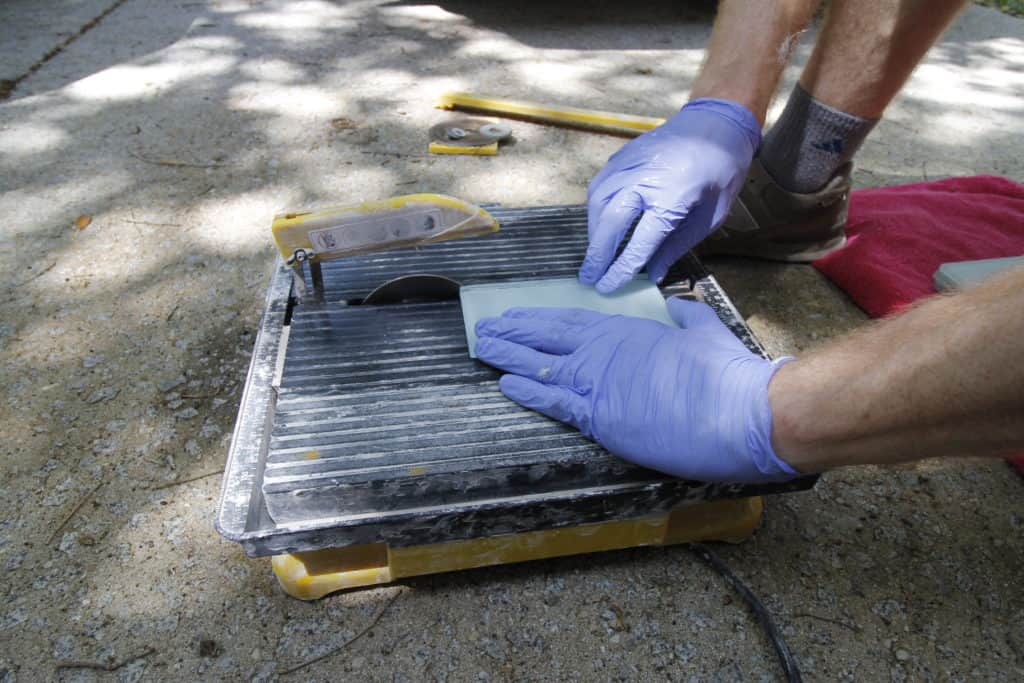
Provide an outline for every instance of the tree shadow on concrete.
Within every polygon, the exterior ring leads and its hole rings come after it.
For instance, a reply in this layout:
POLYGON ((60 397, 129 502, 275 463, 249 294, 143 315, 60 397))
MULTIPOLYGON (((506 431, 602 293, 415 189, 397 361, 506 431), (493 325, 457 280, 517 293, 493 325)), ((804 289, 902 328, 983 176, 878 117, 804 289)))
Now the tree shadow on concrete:
MULTIPOLYGON (((24 624, 43 638, 16 649, 11 630, 4 630, 4 649, 26 676, 52 674, 51 638, 70 630, 81 656, 106 648, 120 654, 159 642, 152 670, 187 677, 249 675, 316 655, 318 647, 343 642, 343 626, 370 617, 387 592, 367 590, 306 605, 286 598, 275 589, 266 561, 249 560, 211 530, 218 477, 157 489, 216 469, 222 464, 274 254, 267 229, 273 212, 282 208, 423 190, 461 194, 470 200, 534 203, 565 201, 567 184, 581 201, 586 181, 620 140, 593 140, 585 134, 532 128, 512 153, 492 160, 433 159, 424 152, 426 128, 445 115, 429 108, 439 89, 459 88, 641 113, 671 112, 695 76, 708 17, 674 23, 640 13, 652 36, 670 38, 683 56, 671 65, 662 54, 623 58, 586 47, 616 27, 604 5, 591 25, 583 7, 525 6, 505 30, 500 12, 446 2, 444 15, 416 5, 308 3, 252 5, 207 13, 179 40, 180 26, 168 26, 168 46, 109 68, 100 58, 91 77, 0 106, 0 205, 8 219, 1 234, 0 379, 4 385, 2 494, 11 504, 3 525, 9 567, 3 623, 24 624), (201 631, 225 634, 225 654, 204 659, 193 642, 201 631), (574 145, 583 150, 563 165, 551 156, 574 145), (330 123, 341 116, 357 121, 356 129, 340 130, 330 123), (94 218, 82 232, 69 227, 80 213, 94 218), (105 628, 105 642, 89 635, 105 628)), ((774 517, 752 544, 731 551, 729 560, 785 605, 870 615, 877 603, 918 593, 925 602, 914 619, 952 622, 954 635, 971 631, 956 620, 1015 579, 1014 552, 989 557, 988 537, 1014 538, 1011 519, 995 509, 1016 494, 998 470, 984 467, 934 475, 934 496, 957 498, 957 511, 907 498, 878 471, 826 480, 827 494, 786 499, 817 535, 810 540, 774 517), (807 571, 820 571, 837 594, 808 596, 807 571), (872 508, 880 535, 843 535, 872 508), (807 558, 841 559, 852 558, 850 568, 817 569, 807 558), (915 575, 928 555, 943 552, 922 583, 915 575), (894 556, 910 544, 918 561, 902 565, 894 556), (870 570, 880 584, 864 587, 857 573, 870 570), (834 480, 858 483, 863 491, 846 491, 834 480), (974 588, 957 594, 939 591, 942 585, 974 588), (924 529, 919 542, 904 528, 924 529)), ((709 624, 670 620, 662 597, 671 594, 673 610, 708 596, 687 583, 670 584, 676 551, 632 551, 597 559, 560 560, 411 582, 412 596, 378 630, 393 652, 413 660, 420 649, 444 658, 454 629, 471 619, 450 604, 493 613, 502 630, 522 630, 535 618, 553 620, 561 635, 546 636, 550 644, 516 643, 540 664, 521 663, 521 671, 540 676, 552 654, 576 647, 596 663, 601 639, 572 637, 584 594, 613 601, 638 573, 647 592, 631 596, 662 626, 669 651, 706 637, 727 641, 733 626, 708 605, 709 624), (524 618, 520 606, 546 575, 564 575, 569 588, 562 608, 524 618), (500 592, 511 577, 520 577, 525 594, 500 592)), ((864 164, 885 182, 914 179, 902 157, 936 160, 937 174, 964 166, 990 172, 997 157, 964 157, 962 145, 1010 156, 1020 128, 1001 124, 1022 110, 1000 100, 998 117, 951 129, 943 91, 907 93, 864 164), (911 133, 914 141, 894 151, 893 139, 911 133)), ((729 271, 742 311, 786 329, 805 315, 784 293, 803 286, 808 297, 836 298, 812 276, 793 277, 779 267, 736 265, 729 271)), ((954 34, 939 51, 936 66, 963 67, 984 47, 954 34)), ((881 647, 886 628, 879 624, 847 638, 863 651, 881 647)), ((977 631, 963 636, 971 663, 1001 638, 980 639, 977 631)), ((1018 598, 1007 596, 1005 603, 989 605, 993 623, 1022 609, 1018 598)), ((469 676, 490 660, 474 650, 454 665, 469 676)), ((825 305, 838 330, 852 324, 848 305, 825 305)), ((115 21, 90 32, 89 40, 112 41, 124 27, 115 21)), ((1019 22, 991 40, 1012 46, 1022 41, 1019 22)), ((369 647, 362 653, 382 668, 391 656, 369 647)), ((805 651, 827 656, 829 647, 806 636, 805 651)), ((328 678, 336 661, 310 670, 328 678)), ((973 85, 995 87, 990 73, 973 85)))

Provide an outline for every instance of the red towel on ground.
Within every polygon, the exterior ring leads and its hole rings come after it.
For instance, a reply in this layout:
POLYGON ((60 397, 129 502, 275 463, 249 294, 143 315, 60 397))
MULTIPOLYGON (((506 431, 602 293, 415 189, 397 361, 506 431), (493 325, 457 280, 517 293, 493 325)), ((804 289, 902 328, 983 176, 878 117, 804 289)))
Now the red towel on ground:
MULTIPOLYGON (((873 317, 882 317, 934 293, 932 276, 942 263, 1024 255, 1024 185, 997 176, 974 176, 897 186, 858 190, 852 193, 847 227, 848 243, 844 248, 814 262, 815 267, 848 293, 857 304, 873 317)), ((1024 474, 1024 455, 1010 460, 1024 474)))
POLYGON ((880 317, 896 311, 921 298, 934 293, 932 276, 942 263, 1024 255, 1024 185, 997 176, 974 176, 897 186, 857 190, 852 193, 847 227, 848 243, 844 248, 814 262, 814 266, 847 292, 860 307, 873 317, 880 317))

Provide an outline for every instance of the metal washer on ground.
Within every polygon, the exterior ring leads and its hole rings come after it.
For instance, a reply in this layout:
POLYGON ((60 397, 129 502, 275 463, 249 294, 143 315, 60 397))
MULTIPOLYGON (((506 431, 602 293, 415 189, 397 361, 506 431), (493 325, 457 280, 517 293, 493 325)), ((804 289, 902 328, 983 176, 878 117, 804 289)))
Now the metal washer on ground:
POLYGON ((512 132, 509 126, 497 120, 481 118, 459 118, 440 123, 432 127, 429 132, 431 141, 449 146, 468 147, 474 147, 488 145, 509 137, 512 132))

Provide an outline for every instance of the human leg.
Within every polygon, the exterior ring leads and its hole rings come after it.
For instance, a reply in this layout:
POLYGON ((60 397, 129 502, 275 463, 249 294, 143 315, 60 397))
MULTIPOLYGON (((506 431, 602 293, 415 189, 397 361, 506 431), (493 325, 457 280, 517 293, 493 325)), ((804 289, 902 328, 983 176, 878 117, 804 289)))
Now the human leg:
POLYGON ((813 53, 779 120, 765 136, 760 159, 769 173, 782 187, 791 192, 810 193, 821 189, 845 163, 851 160, 887 106, 902 87, 922 57, 943 32, 964 4, 964 0, 834 0, 829 6, 813 53))
POLYGON ((833 0, 829 6, 813 53, 800 78, 800 84, 815 100, 836 110, 865 119, 878 119, 901 88, 924 55, 942 34, 965 4, 967 0, 833 0))
POLYGON ((830 4, 813 53, 782 115, 765 135, 759 155, 754 159, 746 182, 722 227, 698 247, 701 255, 742 255, 786 261, 810 261, 844 245, 852 158, 876 122, 927 51, 953 19, 966 0, 833 0, 830 4))

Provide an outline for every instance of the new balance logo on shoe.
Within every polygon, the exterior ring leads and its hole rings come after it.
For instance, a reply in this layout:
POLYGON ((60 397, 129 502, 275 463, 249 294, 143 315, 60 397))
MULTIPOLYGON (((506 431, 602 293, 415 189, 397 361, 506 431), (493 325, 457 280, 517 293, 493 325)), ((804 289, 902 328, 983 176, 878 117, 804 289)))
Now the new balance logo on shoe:
POLYGON ((813 147, 820 150, 838 155, 843 151, 843 141, 839 138, 834 138, 828 141, 811 143, 813 147))

